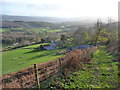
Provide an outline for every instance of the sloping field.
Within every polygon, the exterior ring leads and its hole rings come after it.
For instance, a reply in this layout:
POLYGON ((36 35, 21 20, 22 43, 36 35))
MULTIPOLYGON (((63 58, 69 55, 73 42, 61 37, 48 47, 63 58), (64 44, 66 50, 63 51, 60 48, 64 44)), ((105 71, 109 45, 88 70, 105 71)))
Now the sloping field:
POLYGON ((37 44, 35 45, 29 46, 21 48, 8 51, 2 53, 2 74, 8 74, 6 73, 14 72, 27 67, 32 65, 36 63, 40 63, 48 61, 53 60, 61 56, 62 55, 57 55, 56 52, 57 50, 61 50, 59 49, 49 50, 45 50, 41 51, 37 49, 33 49, 36 48, 41 44, 37 44))
MULTIPOLYGON (((98 49, 93 55, 93 59, 88 63, 90 64, 86 64, 82 65, 85 67, 81 70, 76 70, 75 72, 71 72, 69 71, 65 76, 63 75, 56 78, 52 81, 54 83, 48 83, 48 86, 43 84, 43 88, 50 88, 59 89, 76 88, 91 88, 89 89, 94 88, 119 88, 119 82, 120 84, 119 80, 118 67, 118 62, 113 62, 114 57, 106 53, 107 52, 103 49, 105 48, 102 48, 98 49)), ((117 89, 115 90, 120 90, 118 89, 117 89)))
MULTIPOLYGON (((33 65, 30 67, 26 68, 14 73, 10 73, 2 76, 2 82, 3 82, 2 84, 3 88, 34 88, 38 86, 39 86, 37 83, 36 78, 38 81, 39 79, 40 83, 40 88, 42 88, 41 83, 42 82, 49 80, 51 77, 51 79, 54 78, 59 75, 63 74, 66 69, 70 70, 68 69, 73 68, 73 69, 82 68, 82 64, 81 64, 82 62, 87 63, 91 58, 92 53, 95 51, 96 51, 97 47, 93 47, 91 48, 87 48, 83 50, 75 50, 70 52, 63 56, 58 59, 57 59, 43 63, 42 63, 35 65, 39 68, 37 69, 38 73, 38 79, 37 79, 35 75, 36 71, 33 65)), ((48 83, 44 84, 47 86, 48 83)))

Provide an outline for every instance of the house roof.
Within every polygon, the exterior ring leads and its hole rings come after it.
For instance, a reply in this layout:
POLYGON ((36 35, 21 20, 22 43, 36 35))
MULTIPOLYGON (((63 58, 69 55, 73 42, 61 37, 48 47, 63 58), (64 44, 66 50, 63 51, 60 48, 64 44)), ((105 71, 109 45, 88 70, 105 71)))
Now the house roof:
POLYGON ((91 47, 95 46, 93 45, 79 45, 81 46, 77 46, 74 48, 81 49, 91 47))
POLYGON ((51 46, 47 46, 43 48, 46 50, 50 50, 55 49, 55 48, 51 46))

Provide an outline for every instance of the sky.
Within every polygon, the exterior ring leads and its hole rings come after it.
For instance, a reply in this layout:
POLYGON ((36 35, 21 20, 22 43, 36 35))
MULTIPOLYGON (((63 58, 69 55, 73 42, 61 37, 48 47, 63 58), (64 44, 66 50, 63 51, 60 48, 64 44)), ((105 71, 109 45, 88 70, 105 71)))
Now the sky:
POLYGON ((1 0, 0 3, 1 8, 2 6, 2 11, 1 9, 2 14, 12 15, 27 16, 40 16, 57 17, 65 17, 69 18, 82 17, 109 17, 117 19, 118 15, 118 1, 120 0, 1 0))

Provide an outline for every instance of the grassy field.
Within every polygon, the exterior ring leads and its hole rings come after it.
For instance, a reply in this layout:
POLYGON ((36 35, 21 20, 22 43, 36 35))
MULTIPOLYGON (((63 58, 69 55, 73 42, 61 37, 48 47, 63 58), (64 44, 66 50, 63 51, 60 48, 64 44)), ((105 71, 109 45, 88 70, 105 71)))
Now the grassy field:
MULTIPOLYGON (((106 51, 102 48, 101 48, 95 52, 93 56, 93 59, 91 61, 91 65, 85 64, 83 69, 82 70, 78 70, 74 72, 68 72, 66 76, 59 76, 59 77, 54 79, 52 83, 48 83, 48 86, 50 88, 58 89, 59 88, 65 89, 66 88, 117 88, 118 86, 118 62, 113 62, 112 59, 113 61, 113 56, 110 55, 106 53, 106 51)), ((43 85, 44 88, 47 87, 47 85, 43 85)))
MULTIPOLYGON (((52 30, 54 29, 44 28, 32 28, 32 30, 38 33, 41 32, 39 33, 44 32, 52 33, 55 32, 59 32, 63 30, 61 29, 56 29, 52 30)), ((27 29, 21 28, 10 28, 12 29, 8 28, 2 28, 1 27, 0 32, 3 32, 11 30, 19 30, 17 31, 21 30, 19 31, 23 30, 23 31, 27 29)))
POLYGON ((29 46, 21 48, 8 51, 2 53, 2 74, 6 74, 12 72, 14 72, 27 67, 32 65, 36 63, 39 63, 48 61, 53 60, 61 56, 62 55, 56 55, 56 51, 61 49, 47 50, 45 50, 41 51, 37 49, 33 49, 36 48, 41 44, 37 44, 35 45, 29 46))
POLYGON ((63 31, 61 29, 57 29, 53 30, 48 28, 34 28, 31 30, 33 30, 38 33, 39 32, 47 32, 51 33, 54 32, 58 32, 63 31))
POLYGON ((0 33, 4 32, 5 30, 1 28, 0 29, 0 33))
POLYGON ((54 30, 47 31, 52 33, 53 32, 59 32, 63 30, 60 29, 56 29, 54 30))
POLYGON ((22 28, 10 28, 13 30, 24 30, 24 28, 20 27, 22 28))
POLYGON ((24 48, 34 48, 32 49, 39 47, 41 45, 45 45, 50 43, 43 43, 41 44, 37 44, 29 46, 23 47, 24 48))

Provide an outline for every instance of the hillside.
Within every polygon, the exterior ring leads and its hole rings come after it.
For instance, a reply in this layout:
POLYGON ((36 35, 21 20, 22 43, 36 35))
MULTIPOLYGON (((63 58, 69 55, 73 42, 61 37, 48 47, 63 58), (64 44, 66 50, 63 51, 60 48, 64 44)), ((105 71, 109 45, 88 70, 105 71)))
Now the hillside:
POLYGON ((1 8, 0 11, 0 53, 1 57, 0 78, 0 89, 5 90, 9 89, 14 90, 18 89, 22 90, 26 89, 51 90, 87 90, 97 89, 104 90, 120 90, 120 49, 119 41, 120 19, 120 2, 117 0, 1 0, 0 3, 1 8))
POLYGON ((35 16, 37 17, 33 16, 19 16, 5 15, 1 15, 2 17, 2 21, 42 21, 46 22, 49 21, 47 22, 53 21, 51 22, 56 21, 60 20, 55 18, 49 17, 39 17, 35 16))
POLYGON ((60 89, 77 88, 90 88, 88 89, 94 88, 101 89, 106 88, 110 88, 108 89, 113 88, 119 88, 119 83, 118 78, 119 80, 118 62, 113 62, 114 57, 113 56, 108 54, 105 50, 104 47, 100 47, 93 55, 93 57, 88 64, 83 64, 83 68, 81 69, 76 70, 72 71, 70 71, 68 70, 65 74, 61 75, 56 78, 54 78, 52 82, 50 81, 48 81, 46 82, 41 85, 41 88, 47 88, 56 89, 60 89), (45 83, 46 83, 48 84, 46 85, 45 83))
MULTIPOLYGON (((76 22, 76 25, 75 22, 68 22, 60 23, 44 22, 28 21, 2 21, 0 24, 2 24, 2 26, 0 26, 0 32, 3 32, 0 35, 2 35, 1 41, 3 42, 3 47, 8 46, 10 46, 14 44, 15 43, 19 43, 19 45, 24 45, 24 43, 29 42, 29 44, 35 43, 36 42, 40 42, 40 40, 44 38, 46 42, 50 42, 52 40, 56 40, 56 38, 59 40, 62 34, 68 35, 67 37, 73 33, 80 27, 81 27, 81 31, 83 29, 87 30, 88 26, 89 28, 89 24, 87 25, 82 23, 81 25, 79 22, 76 22), (85 28, 82 28, 83 27, 85 28)), ((92 23, 92 25, 91 28, 93 25, 92 23)))
MULTIPOLYGON (((57 53, 55 53, 59 50, 64 50, 62 49, 55 49, 50 51, 44 50, 40 51, 42 50, 38 50, 38 47, 41 45, 39 44, 35 44, 37 45, 33 45, 25 47, 12 50, 8 51, 2 53, 2 58, 3 56, 2 60, 3 58, 2 65, 3 68, 1 69, 3 70, 2 74, 6 74, 11 72, 15 72, 28 67, 36 63, 40 63, 45 62, 56 59, 57 58, 61 56, 62 55, 57 55, 57 53)), ((45 44, 47 44, 46 42, 45 44)), ((42 45, 44 45, 43 43, 42 45)))

